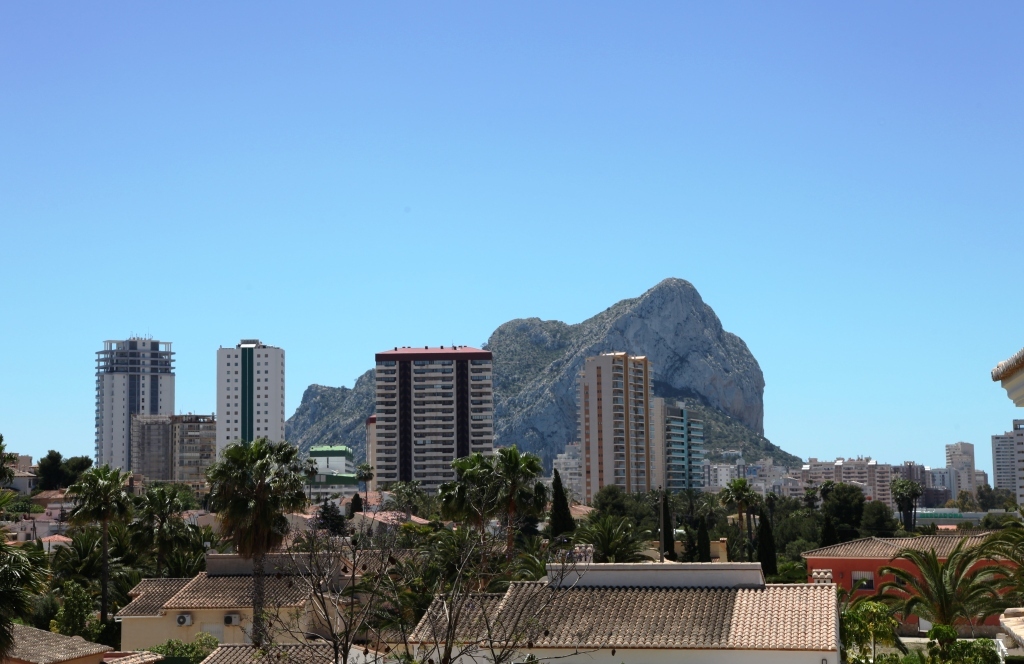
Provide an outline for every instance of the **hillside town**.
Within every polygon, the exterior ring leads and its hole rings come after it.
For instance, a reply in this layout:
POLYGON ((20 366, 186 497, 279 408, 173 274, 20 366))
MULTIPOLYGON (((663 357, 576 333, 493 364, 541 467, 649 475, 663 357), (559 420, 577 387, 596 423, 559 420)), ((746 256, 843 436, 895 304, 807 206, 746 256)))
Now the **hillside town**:
MULTIPOLYGON (((808 459, 799 469, 721 449, 712 464, 704 427, 683 402, 654 396, 655 366, 647 356, 612 350, 584 358, 575 384, 578 434, 546 469, 539 457, 495 436, 493 352, 468 346, 398 347, 375 354, 375 412, 365 420, 365 459, 346 445, 315 445, 304 451, 285 440, 285 351, 252 338, 218 350, 215 413, 174 415, 176 366, 170 342, 137 337, 106 342, 97 354, 95 457, 64 457, 57 449, 35 462, 0 438, 0 527, 1 660, 29 664, 300 662, 506 663, 608 656, 635 664, 679 659, 697 662, 998 662, 1024 656, 1024 586, 1017 572, 1024 557, 1022 514, 1024 418, 992 438, 992 473, 976 467, 973 443, 948 443, 943 467, 866 458, 808 459)), ((1016 406, 1024 406, 1024 350, 991 371, 1016 406)))

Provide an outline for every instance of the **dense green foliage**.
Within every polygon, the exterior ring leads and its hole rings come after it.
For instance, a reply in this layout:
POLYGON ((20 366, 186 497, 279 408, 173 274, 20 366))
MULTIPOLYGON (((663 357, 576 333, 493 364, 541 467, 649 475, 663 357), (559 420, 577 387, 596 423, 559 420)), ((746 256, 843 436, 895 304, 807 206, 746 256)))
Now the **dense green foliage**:
POLYGON ((50 450, 47 455, 38 461, 38 479, 37 490, 51 490, 70 487, 80 479, 81 475, 92 467, 92 458, 85 456, 78 456, 65 459, 58 451, 50 450))
POLYGON ((186 643, 176 639, 169 640, 161 644, 147 649, 148 650, 163 655, 168 658, 183 658, 189 660, 190 664, 199 664, 211 654, 219 645, 217 638, 206 632, 199 632, 191 643, 186 643))

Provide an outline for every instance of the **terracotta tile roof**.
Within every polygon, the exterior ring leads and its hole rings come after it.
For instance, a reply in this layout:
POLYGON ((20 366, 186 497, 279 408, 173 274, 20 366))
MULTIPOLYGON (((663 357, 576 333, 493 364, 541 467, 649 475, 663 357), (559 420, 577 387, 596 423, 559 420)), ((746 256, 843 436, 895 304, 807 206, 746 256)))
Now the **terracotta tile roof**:
POLYGON ((268 650, 262 651, 251 645, 221 645, 202 662, 202 664, 334 664, 333 648, 327 644, 291 644, 271 646, 268 650))
POLYGON ((998 363, 996 367, 992 369, 991 374, 992 380, 995 382, 1007 379, 1019 372, 1024 366, 1024 349, 1022 349, 1008 359, 998 363))
POLYGON ((69 543, 73 542, 72 538, 71 538, 58 534, 53 535, 41 538, 43 542, 65 543, 69 543))
POLYGON ((39 664, 53 664, 91 655, 96 655, 113 650, 112 647, 89 642, 80 637, 69 637, 17 624, 12 625, 14 640, 14 650, 9 654, 11 658, 39 664))
MULTIPOLYGON (((164 604, 163 608, 169 610, 181 610, 211 608, 242 608, 251 607, 252 585, 252 576, 220 576, 210 577, 204 572, 198 575, 164 604)), ((303 585, 286 576, 267 575, 265 579, 265 601, 268 606, 299 606, 306 600, 303 585)))
POLYGON ((573 518, 578 520, 588 518, 593 511, 594 508, 585 505, 575 504, 570 506, 570 513, 573 518))
POLYGON ((878 558, 887 560, 896 556, 900 550, 906 548, 923 551, 933 550, 941 558, 947 557, 961 540, 966 540, 966 547, 973 547, 981 544, 989 534, 988 532, 962 537, 951 535, 936 535, 916 537, 890 538, 881 538, 873 537, 860 539, 807 551, 801 554, 805 558, 878 558))
MULTIPOLYGON (((491 614, 492 632, 502 641, 502 631, 518 624, 516 637, 538 648, 703 649, 735 649, 835 651, 837 646, 837 608, 835 590, 831 584, 771 584, 761 588, 669 588, 579 587, 554 589, 543 583, 513 583, 498 603, 492 595, 478 595, 459 639, 469 643, 484 639, 482 612, 491 614)), ((431 616, 439 610, 435 603, 417 627, 410 640, 417 643, 432 642, 431 616)))
POLYGON ((131 602, 120 609, 116 616, 120 617, 159 616, 165 603, 193 580, 189 578, 168 578, 166 579, 144 579, 130 591, 129 596, 133 598, 131 602))

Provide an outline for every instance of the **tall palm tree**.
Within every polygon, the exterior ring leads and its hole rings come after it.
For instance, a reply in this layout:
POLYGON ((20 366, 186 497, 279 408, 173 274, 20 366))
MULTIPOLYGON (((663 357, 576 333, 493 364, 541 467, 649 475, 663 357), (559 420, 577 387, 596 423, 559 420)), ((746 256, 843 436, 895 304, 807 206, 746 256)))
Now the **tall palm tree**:
POLYGON ((999 612, 1001 608, 993 577, 1004 568, 995 564, 984 564, 986 553, 982 547, 967 547, 965 538, 960 541, 943 563, 933 549, 927 550, 903 549, 893 559, 908 561, 913 567, 912 571, 891 565, 879 568, 879 575, 892 575, 896 579, 883 583, 878 590, 879 599, 897 608, 904 617, 916 615, 938 625, 954 626, 957 620, 967 621, 973 630, 975 622, 999 612))
POLYGON ((306 499, 303 489, 302 470, 297 448, 285 442, 272 442, 265 438, 230 444, 222 453, 222 459, 207 470, 211 506, 218 514, 222 529, 240 555, 253 561, 253 614, 252 641, 258 648, 268 642, 264 606, 265 570, 265 555, 281 545, 289 528, 285 513, 305 507, 306 499))
POLYGON ((313 483, 318 472, 318 465, 316 460, 311 457, 307 457, 303 463, 302 471, 308 483, 308 500, 312 502, 312 493, 313 483))
POLYGON ((137 519, 136 524, 144 529, 145 539, 153 543, 156 553, 156 576, 160 577, 164 562, 172 547, 176 536, 180 534, 183 523, 181 515, 184 511, 184 505, 176 489, 170 489, 164 485, 148 488, 139 498, 136 505, 137 519))
POLYGON ((365 462, 358 465, 356 471, 356 481, 364 483, 364 510, 369 510, 368 495, 369 482, 373 480, 374 476, 374 467, 365 462))
POLYGON ((514 444, 513 446, 498 449, 493 461, 494 479, 497 483, 498 493, 497 499, 506 515, 506 555, 511 558, 513 552, 518 520, 520 516, 537 515, 538 509, 543 510, 543 501, 537 501, 537 491, 534 485, 536 479, 544 469, 538 456, 528 453, 522 455, 514 444))
MULTIPOLYGON (((51 569, 55 582, 73 581, 93 592, 95 581, 102 576, 103 558, 101 536, 97 528, 83 528, 75 531, 69 545, 59 547, 53 555, 51 569)), ((115 570, 119 568, 119 562, 116 557, 109 562, 115 570)))
MULTIPOLYGON (((42 588, 42 578, 38 567, 26 552, 10 546, 0 538, 0 661, 6 661, 14 649, 13 623, 16 618, 25 617, 30 611, 33 598, 42 588)), ((0 491, 0 512, 9 504, 14 494, 9 491, 0 491)))
POLYGON ((109 553, 109 529, 111 521, 124 518, 130 513, 131 500, 125 488, 126 483, 131 474, 106 465, 88 470, 82 474, 78 481, 69 488, 67 494, 75 503, 69 517, 72 524, 78 525, 99 524, 101 531, 102 558, 100 619, 103 624, 107 622, 110 566, 109 553))
POLYGON ((923 489, 919 483, 906 479, 899 478, 892 480, 890 487, 892 499, 898 509, 903 527, 908 532, 912 532, 916 526, 916 508, 918 500, 923 494, 923 489))
POLYGON ((720 500, 724 503, 736 505, 739 524, 742 532, 745 522, 747 529, 747 544, 752 540, 752 528, 750 522, 744 518, 752 504, 756 499, 756 494, 745 478, 738 478, 730 481, 720 493, 720 500))

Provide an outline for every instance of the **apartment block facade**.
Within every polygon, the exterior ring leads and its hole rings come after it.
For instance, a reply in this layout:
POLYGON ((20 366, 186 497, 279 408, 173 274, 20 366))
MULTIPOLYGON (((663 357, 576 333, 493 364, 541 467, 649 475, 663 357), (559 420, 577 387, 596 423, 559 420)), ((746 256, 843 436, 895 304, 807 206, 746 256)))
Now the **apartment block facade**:
POLYGON ((233 348, 220 348, 217 352, 217 452, 236 440, 250 441, 262 437, 278 442, 285 440, 285 350, 264 344, 259 339, 244 339, 233 348))
POLYGON ((810 458, 801 471, 801 479, 806 487, 816 487, 827 481, 839 482, 856 485, 872 500, 879 500, 894 509, 891 492, 891 481, 895 476, 893 468, 890 464, 879 463, 875 460, 863 457, 853 458, 844 458, 840 457, 832 461, 820 461, 815 458, 810 458))
POLYGON ((975 476, 975 465, 974 444, 965 442, 959 442, 945 447, 946 457, 946 466, 956 471, 953 478, 953 500, 957 497, 960 491, 966 491, 973 495, 976 495, 975 476))
POLYGON ((651 453, 652 483, 653 489, 660 485, 673 492, 704 488, 704 444, 703 421, 693 418, 692 412, 686 410, 682 403, 668 402, 662 398, 654 398, 651 402, 653 440, 651 453))
POLYGON ((351 496, 358 491, 358 483, 356 479, 353 452, 349 447, 340 445, 322 445, 310 447, 308 458, 316 464, 316 474, 311 478, 307 478, 306 482, 311 500, 317 502, 351 496))
POLYGON ((132 469, 132 446, 131 441, 132 417, 136 415, 167 416, 174 414, 175 381, 173 352, 170 343, 141 337, 133 337, 123 340, 109 340, 104 342, 104 348, 96 353, 95 452, 96 466, 106 465, 126 471, 132 469))
POLYGON ((1024 503, 1024 420, 1014 419, 1012 425, 1012 429, 1001 435, 992 435, 992 449, 993 465, 992 484, 993 488, 1000 488, 1015 492, 1017 504, 1024 503))
POLYGON ((487 455, 493 454, 493 361, 492 352, 464 346, 433 348, 397 348, 376 354, 376 410, 373 430, 375 451, 369 462, 375 467, 375 486, 382 490, 395 481, 419 481, 426 492, 434 493, 442 483, 453 480, 456 475, 451 467, 452 460, 478 452, 487 455))
POLYGON ((577 383, 578 425, 578 439, 581 443, 584 468, 585 502, 589 504, 603 486, 614 484, 629 492, 645 492, 658 487, 657 479, 652 480, 652 429, 650 421, 653 392, 652 367, 646 356, 632 356, 624 352, 610 352, 586 359, 577 383))
POLYGON ((169 481, 173 479, 172 428, 172 416, 148 415, 133 415, 131 425, 131 471, 134 476, 143 476, 148 481, 169 481))
POLYGON ((172 459, 174 481, 188 485, 197 494, 207 494, 206 470, 217 460, 217 424, 215 415, 184 414, 171 417, 172 459))

